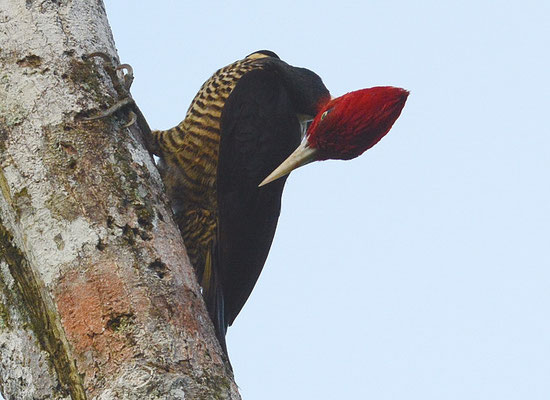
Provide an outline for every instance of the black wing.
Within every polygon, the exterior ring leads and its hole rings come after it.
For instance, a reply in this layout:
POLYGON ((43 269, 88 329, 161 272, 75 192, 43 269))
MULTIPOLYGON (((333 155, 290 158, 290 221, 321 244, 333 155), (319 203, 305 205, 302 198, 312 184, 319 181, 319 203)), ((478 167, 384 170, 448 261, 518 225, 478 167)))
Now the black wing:
POLYGON ((280 212, 282 192, 286 177, 258 189, 258 184, 298 146, 300 139, 300 126, 290 94, 281 81, 275 70, 254 70, 243 76, 229 97, 224 107, 221 124, 221 135, 217 181, 218 203, 218 245, 215 251, 214 269, 218 272, 224 301, 218 305, 217 321, 224 334, 228 325, 232 323, 249 296, 262 270, 272 242, 280 212))

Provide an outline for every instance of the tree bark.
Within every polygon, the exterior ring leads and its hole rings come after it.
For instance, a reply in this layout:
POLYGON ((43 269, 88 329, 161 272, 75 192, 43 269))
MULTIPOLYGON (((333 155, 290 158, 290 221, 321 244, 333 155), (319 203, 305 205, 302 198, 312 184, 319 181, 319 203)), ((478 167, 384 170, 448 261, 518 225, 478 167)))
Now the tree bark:
POLYGON ((123 117, 86 122, 81 118, 115 103, 116 95, 100 59, 86 60, 81 56, 98 51, 116 55, 102 0, 0 0, 0 390, 6 399, 240 399, 231 373, 225 365, 179 232, 173 221, 158 172, 151 157, 144 148, 138 128, 125 129, 123 117))

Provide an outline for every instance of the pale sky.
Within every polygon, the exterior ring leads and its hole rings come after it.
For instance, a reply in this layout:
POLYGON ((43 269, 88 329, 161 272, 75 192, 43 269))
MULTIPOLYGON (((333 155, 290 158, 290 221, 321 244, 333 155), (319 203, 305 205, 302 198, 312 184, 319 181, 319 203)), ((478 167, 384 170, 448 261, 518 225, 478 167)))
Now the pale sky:
POLYGON ((198 88, 216 69, 259 49, 271 49, 290 64, 317 71, 334 96, 377 85, 395 85, 412 91, 402 114, 387 137, 357 160, 314 163, 290 175, 283 197, 283 210, 271 254, 253 294, 228 333, 228 347, 243 400, 315 399, 548 400, 550 396, 550 130, 548 122, 550 100, 550 1, 369 1, 202 2, 106 0, 107 10, 121 60, 134 66, 135 78, 132 93, 153 128, 164 129, 179 123, 198 88))

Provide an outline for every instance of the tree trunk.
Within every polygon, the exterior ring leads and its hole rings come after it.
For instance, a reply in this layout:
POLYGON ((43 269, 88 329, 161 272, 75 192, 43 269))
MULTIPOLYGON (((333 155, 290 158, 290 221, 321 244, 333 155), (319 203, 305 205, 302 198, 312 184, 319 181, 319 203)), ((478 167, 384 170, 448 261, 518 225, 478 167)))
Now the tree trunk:
POLYGON ((115 49, 102 0, 0 0, 0 390, 6 399, 240 399, 231 373, 225 365, 179 232, 173 221, 158 172, 144 146, 138 128, 124 129, 122 117, 86 122, 81 117, 109 107, 117 98, 100 59, 84 60, 83 55, 98 51, 114 55, 115 49))

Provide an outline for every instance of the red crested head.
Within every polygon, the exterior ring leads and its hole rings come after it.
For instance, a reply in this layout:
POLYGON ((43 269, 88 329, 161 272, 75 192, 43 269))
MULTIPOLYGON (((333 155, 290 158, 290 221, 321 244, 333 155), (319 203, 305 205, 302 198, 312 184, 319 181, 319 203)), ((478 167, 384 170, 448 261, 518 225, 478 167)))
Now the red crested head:
POLYGON ((330 159, 351 159, 357 157, 377 143, 381 138, 387 134, 399 116, 406 102, 409 92, 403 89, 394 87, 374 87, 351 92, 331 100, 324 104, 310 126, 303 141, 297 149, 274 171, 259 185, 262 186, 284 175, 301 166, 314 161, 330 159))
POLYGON ((403 89, 394 87, 374 87, 348 93, 325 104, 310 126, 307 133, 307 139, 309 147, 318 150, 316 160, 335 159, 353 159, 376 144, 381 138, 387 134, 399 116, 406 102, 409 92, 403 89))

